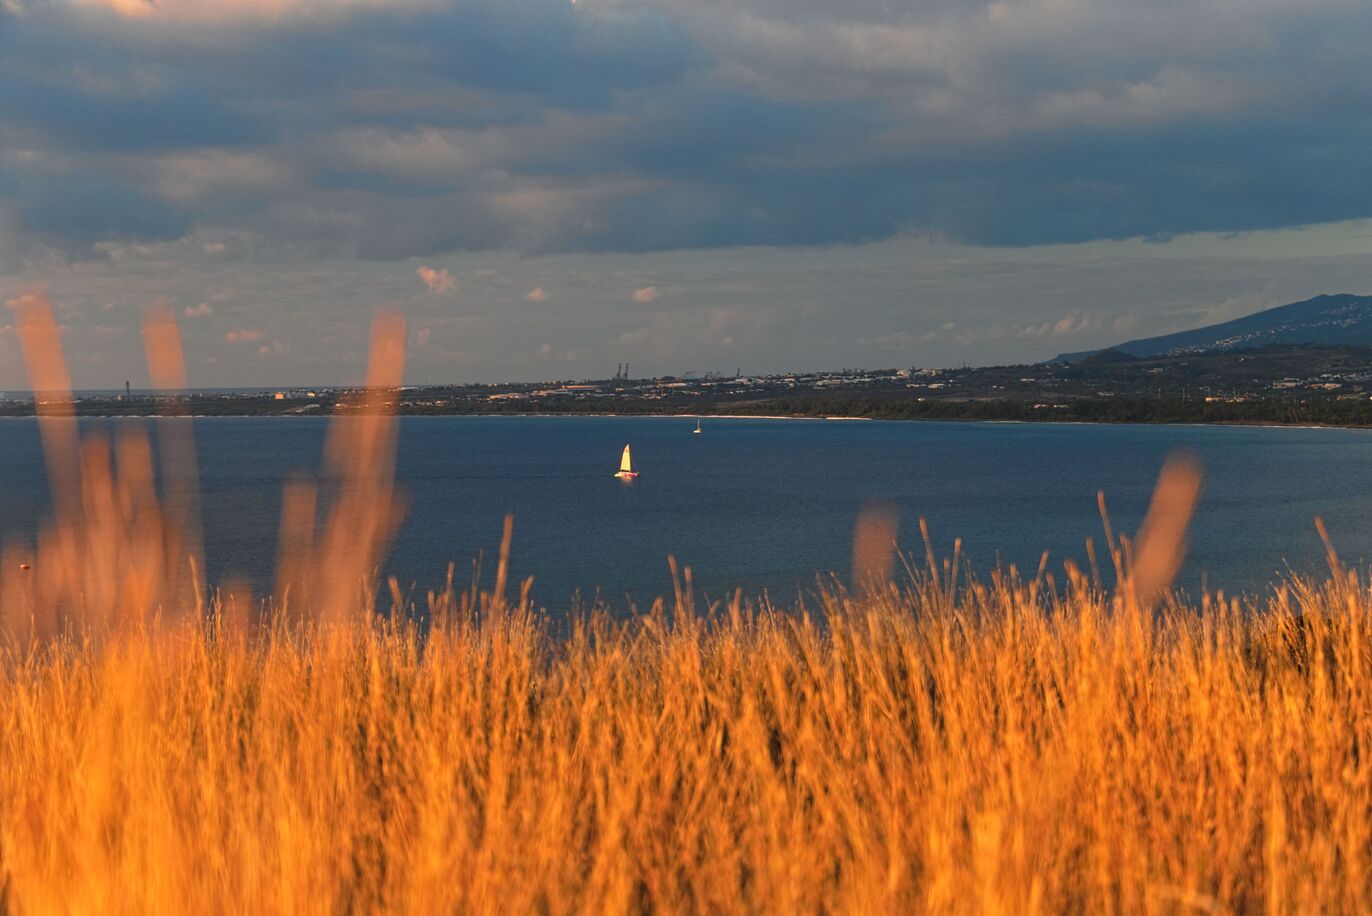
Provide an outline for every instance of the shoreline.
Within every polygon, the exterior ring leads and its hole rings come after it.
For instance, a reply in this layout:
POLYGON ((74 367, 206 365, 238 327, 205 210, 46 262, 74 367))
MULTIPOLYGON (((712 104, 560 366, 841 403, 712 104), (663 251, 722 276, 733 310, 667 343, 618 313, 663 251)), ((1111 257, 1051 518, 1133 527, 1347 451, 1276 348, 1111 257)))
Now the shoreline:
MULTIPOLYGON (((969 418, 898 418, 888 417, 723 414, 695 413, 669 414, 615 413, 499 413, 394 414, 399 420, 560 418, 565 419, 643 419, 670 420, 689 419, 733 421, 765 420, 770 421, 853 422, 904 424, 922 424, 933 423, 1035 426, 1255 428, 1306 430, 1337 430, 1372 432, 1372 425, 1285 423, 1277 421, 1219 421, 1119 422, 1084 420, 1036 420, 969 418)), ((92 420, 108 421, 129 420, 240 420, 251 419, 272 420, 333 419, 340 414, 312 411, 307 414, 197 414, 178 416, 158 414, 87 414, 74 417, 77 421, 92 420)), ((39 419, 36 414, 0 416, 0 421, 34 421, 39 419)), ((342 416, 364 416, 360 412, 342 416)))

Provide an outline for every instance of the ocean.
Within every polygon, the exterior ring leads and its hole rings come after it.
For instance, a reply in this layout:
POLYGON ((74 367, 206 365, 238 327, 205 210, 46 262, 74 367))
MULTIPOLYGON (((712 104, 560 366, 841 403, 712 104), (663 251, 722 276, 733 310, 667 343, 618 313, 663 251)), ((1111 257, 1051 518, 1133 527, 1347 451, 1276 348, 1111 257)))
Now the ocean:
MULTIPOLYGON (((824 575, 848 572, 855 518, 868 503, 887 503, 899 512, 901 548, 923 558, 918 519, 926 518, 938 556, 950 556, 955 537, 978 576, 1011 562, 1031 576, 1045 550, 1059 575, 1066 558, 1085 564, 1085 538, 1094 538, 1104 563, 1097 491, 1104 491, 1115 530, 1132 534, 1140 523, 1159 469, 1170 451, 1187 448, 1202 461, 1206 476, 1181 585, 1259 593, 1285 573, 1324 571, 1326 557, 1312 520, 1321 516, 1346 563, 1372 554, 1372 498, 1364 488, 1372 463, 1372 431, 1336 429, 913 422, 706 418, 699 436, 692 418, 566 417, 437 417, 401 419, 397 473, 409 512, 383 570, 417 593, 441 586, 451 562, 459 584, 471 581, 474 558, 485 551, 488 582, 506 513, 515 515, 511 576, 534 576, 534 599, 554 613, 597 595, 617 609, 646 608, 655 596, 671 593, 668 555, 693 569, 698 594, 722 600, 738 588, 785 603, 811 590, 824 575), (631 444, 640 477, 629 483, 612 478, 624 444, 631 444)), ((208 577, 213 581, 246 580, 261 593, 274 578, 282 484, 294 475, 319 473, 328 418, 293 417, 178 420, 82 420, 83 432, 112 434, 131 423, 193 422, 198 449, 208 577)), ((49 510, 37 425, 33 419, 0 420, 0 539, 31 536, 49 510)))

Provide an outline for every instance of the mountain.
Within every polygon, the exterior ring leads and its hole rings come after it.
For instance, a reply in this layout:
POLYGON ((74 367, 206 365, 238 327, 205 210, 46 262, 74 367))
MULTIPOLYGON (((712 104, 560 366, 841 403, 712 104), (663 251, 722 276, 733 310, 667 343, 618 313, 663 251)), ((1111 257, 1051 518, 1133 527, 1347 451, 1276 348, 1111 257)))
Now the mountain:
POLYGON ((1077 363, 1100 355, 1113 360, 1126 356, 1142 357, 1256 348, 1274 345, 1372 345, 1372 296, 1338 294, 1317 296, 1311 299, 1277 307, 1227 322, 1161 336, 1133 340, 1101 350, 1062 354, 1048 362, 1054 363, 1077 363))

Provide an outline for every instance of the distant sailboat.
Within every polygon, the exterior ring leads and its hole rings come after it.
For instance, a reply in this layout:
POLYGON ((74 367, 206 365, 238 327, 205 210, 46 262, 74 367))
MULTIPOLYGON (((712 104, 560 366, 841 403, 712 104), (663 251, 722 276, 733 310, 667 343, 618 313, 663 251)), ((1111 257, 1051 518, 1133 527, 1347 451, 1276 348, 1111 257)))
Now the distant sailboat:
POLYGON ((630 446, 626 444, 623 451, 619 471, 613 476, 623 479, 633 479, 639 476, 637 472, 633 470, 631 458, 630 446))
POLYGON ((700 419, 698 419, 696 428, 693 430, 694 434, 701 434, 702 432, 700 419))

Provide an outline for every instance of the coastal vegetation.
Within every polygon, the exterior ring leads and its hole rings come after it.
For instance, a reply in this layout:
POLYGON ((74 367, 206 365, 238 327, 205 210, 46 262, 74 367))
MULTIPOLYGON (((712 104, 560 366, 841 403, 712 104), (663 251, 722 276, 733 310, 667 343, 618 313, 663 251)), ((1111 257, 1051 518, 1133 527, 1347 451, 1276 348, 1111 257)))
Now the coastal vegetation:
POLYGON ((1372 400, 1302 399, 1272 397, 1242 401, 1207 401, 1194 397, 1125 398, 1121 397, 1028 401, 1021 399, 990 399, 964 400, 899 398, 855 394, 783 399, 742 406, 726 412, 738 415, 817 417, 837 416, 897 420, 967 420, 1033 422, 1267 424, 1279 425, 1321 425, 1351 427, 1372 427, 1372 400))
MULTIPOLYGON (((795 608, 746 598, 700 607, 685 568, 672 595, 632 619, 594 611, 568 622, 548 618, 506 574, 513 533, 508 524, 493 575, 466 588, 452 581, 416 599, 392 585, 380 604, 375 572, 401 514, 393 483, 395 423, 377 400, 332 427, 321 482, 297 481, 284 499, 278 584, 271 597, 201 583, 192 457, 175 438, 182 424, 160 424, 157 448, 140 434, 78 443, 69 401, 53 398, 41 419, 55 497, 52 524, 0 557, 0 605, 6 646, 0 670, 0 912, 1014 912, 1360 911, 1372 906, 1372 590, 1330 550, 1327 580, 1277 582, 1265 596, 1180 598, 1171 590, 1202 479, 1193 460, 1169 462, 1136 538, 1115 534, 1106 511, 1098 562, 969 576, 957 556, 894 557, 895 515, 877 507, 856 522, 852 571, 795 608)), ((52 314, 34 300, 16 318, 37 389, 60 390, 65 375, 52 314)), ((380 397, 400 376, 404 322, 381 316, 361 397, 380 397)), ((152 314, 145 333, 154 378, 172 390, 184 385, 178 340, 168 314, 152 314)))

